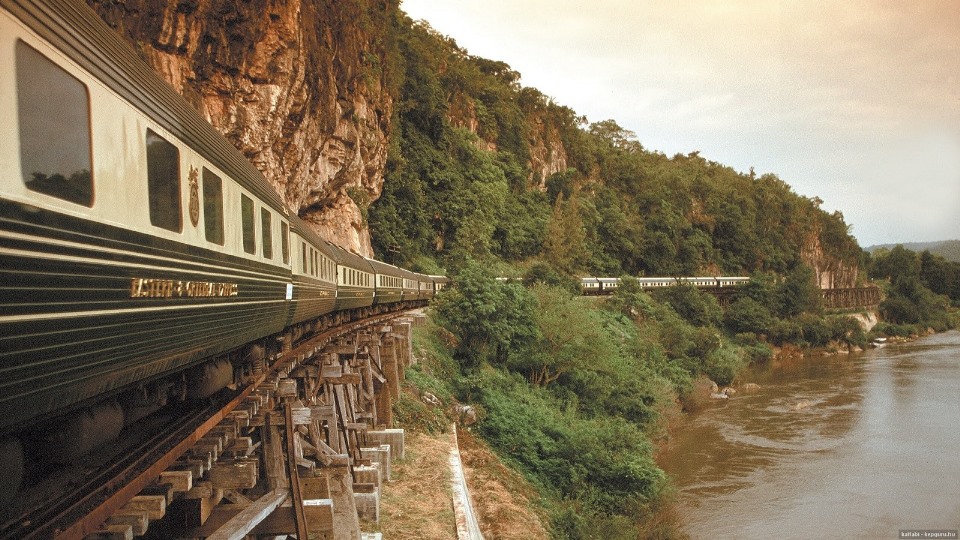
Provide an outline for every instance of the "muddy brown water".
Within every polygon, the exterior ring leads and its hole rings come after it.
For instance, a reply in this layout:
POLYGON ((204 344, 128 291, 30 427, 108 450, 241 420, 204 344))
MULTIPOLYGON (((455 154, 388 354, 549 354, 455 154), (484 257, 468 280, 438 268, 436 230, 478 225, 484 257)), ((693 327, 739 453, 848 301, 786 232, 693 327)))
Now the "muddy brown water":
POLYGON ((693 538, 898 538, 900 529, 960 529, 960 331, 929 336, 908 344, 893 344, 854 355, 808 358, 773 364, 747 377, 761 387, 754 393, 739 392, 726 401, 717 401, 681 421, 659 461, 673 479, 685 530, 693 538))

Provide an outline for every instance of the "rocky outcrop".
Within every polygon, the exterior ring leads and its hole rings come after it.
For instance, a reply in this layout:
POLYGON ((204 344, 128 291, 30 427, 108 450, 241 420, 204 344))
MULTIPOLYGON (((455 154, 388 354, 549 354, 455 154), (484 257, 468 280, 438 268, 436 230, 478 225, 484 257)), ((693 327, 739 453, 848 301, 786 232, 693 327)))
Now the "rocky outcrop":
POLYGON ((535 115, 529 120, 530 166, 531 176, 530 181, 532 185, 543 191, 546 191, 546 180, 553 174, 567 171, 568 164, 566 151, 557 129, 542 117, 535 115))
POLYGON ((285 201, 328 239, 360 254, 372 255, 369 233, 356 199, 367 205, 381 194, 393 103, 383 74, 387 50, 388 22, 398 2, 303 0, 233 2, 229 0, 87 0, 90 5, 140 52, 147 62, 192 104, 268 178, 285 201), (348 192, 363 194, 351 198, 348 192))
MULTIPOLYGON (((526 111, 526 136, 529 147, 529 175, 528 179, 530 186, 542 191, 546 191, 546 180, 553 174, 568 170, 568 163, 566 150, 558 130, 544 110, 526 111)), ((461 92, 454 92, 449 99, 448 119, 451 125, 467 130, 477 135, 476 147, 481 150, 495 153, 498 149, 497 141, 484 131, 477 114, 477 106, 472 98, 461 92)))
POLYGON ((823 247, 821 239, 821 231, 817 230, 808 235, 800 253, 801 260, 814 270, 819 288, 823 289, 846 288, 856 287, 859 272, 856 264, 848 264, 834 254, 826 252, 823 247))

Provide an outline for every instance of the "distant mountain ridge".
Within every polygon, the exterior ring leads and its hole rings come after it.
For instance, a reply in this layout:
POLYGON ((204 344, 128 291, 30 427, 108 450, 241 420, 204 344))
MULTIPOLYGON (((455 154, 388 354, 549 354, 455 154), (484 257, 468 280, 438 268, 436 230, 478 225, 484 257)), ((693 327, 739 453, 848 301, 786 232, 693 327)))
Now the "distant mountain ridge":
POLYGON ((953 262, 960 262, 960 240, 944 240, 946 241, 926 242, 917 242, 894 244, 885 244, 870 246, 864 249, 872 254, 879 249, 889 249, 901 244, 905 248, 918 253, 928 250, 933 254, 940 255, 946 259, 953 262))

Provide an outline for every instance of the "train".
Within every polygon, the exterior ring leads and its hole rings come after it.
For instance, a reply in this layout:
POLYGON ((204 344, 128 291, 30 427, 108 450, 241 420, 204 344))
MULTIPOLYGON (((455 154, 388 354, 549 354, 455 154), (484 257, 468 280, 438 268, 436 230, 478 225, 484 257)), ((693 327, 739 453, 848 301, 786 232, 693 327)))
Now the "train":
MULTIPOLYGON (((684 284, 704 289, 733 287, 742 285, 750 281, 750 277, 716 276, 706 276, 704 277, 646 277, 634 278, 641 288, 647 290, 680 285, 684 284)), ((621 278, 603 277, 582 277, 580 281, 582 293, 586 295, 596 295, 611 294, 623 284, 621 278)))
MULTIPOLYGON (((418 273, 351 253, 321 238, 283 202, 265 177, 83 2, 71 0, 1 0, 0 11, 0 108, 6 121, 0 124, 0 463, 7 471, 24 468, 19 456, 66 444, 71 452, 50 458, 66 461, 114 436, 120 429, 171 401, 208 396, 242 378, 284 346, 310 333, 368 315, 425 304, 450 282, 445 276, 418 273)), ((15 485, 1 485, 0 492, 16 492, 15 485)))

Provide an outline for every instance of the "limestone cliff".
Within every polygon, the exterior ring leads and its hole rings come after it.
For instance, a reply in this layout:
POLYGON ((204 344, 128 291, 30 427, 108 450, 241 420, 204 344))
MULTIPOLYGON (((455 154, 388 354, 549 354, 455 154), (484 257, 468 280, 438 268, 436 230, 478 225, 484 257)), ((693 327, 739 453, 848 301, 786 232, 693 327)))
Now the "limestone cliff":
POLYGON ((119 31, 172 86, 182 94, 267 177, 287 203, 328 239, 360 254, 372 255, 369 233, 358 205, 375 200, 381 193, 393 104, 384 73, 388 52, 389 20, 398 7, 396 1, 264 0, 237 2, 230 0, 87 0, 108 23, 119 31))
MULTIPOLYGON (((566 171, 568 167, 567 152, 553 118, 542 109, 525 110, 524 118, 526 143, 529 149, 528 169, 529 173, 528 181, 530 185, 542 191, 546 191, 546 180, 553 174, 566 171)), ((476 145, 479 149, 495 153, 498 149, 497 141, 486 134, 478 117, 475 99, 461 92, 454 92, 448 99, 448 120, 452 126, 469 130, 478 136, 476 145)))
POLYGON ((800 253, 801 260, 809 266, 814 269, 818 285, 821 289, 846 288, 856 287, 859 273, 857 265, 845 262, 834 254, 828 253, 824 250, 821 239, 821 230, 808 235, 800 253))
POLYGON ((546 115, 534 114, 528 118, 528 133, 530 148, 530 180, 532 184, 542 191, 546 191, 546 180, 553 174, 566 171, 568 167, 567 153, 559 134, 557 127, 552 124, 546 115))

